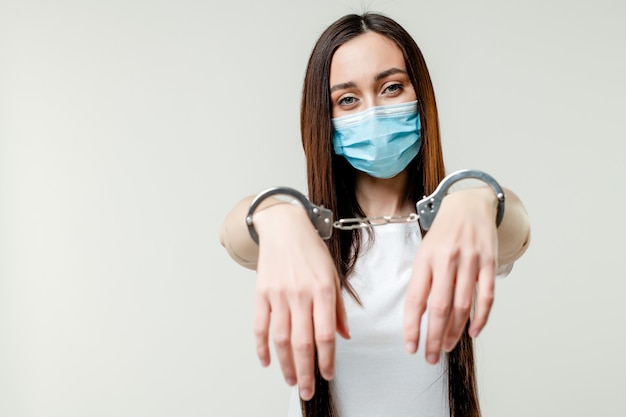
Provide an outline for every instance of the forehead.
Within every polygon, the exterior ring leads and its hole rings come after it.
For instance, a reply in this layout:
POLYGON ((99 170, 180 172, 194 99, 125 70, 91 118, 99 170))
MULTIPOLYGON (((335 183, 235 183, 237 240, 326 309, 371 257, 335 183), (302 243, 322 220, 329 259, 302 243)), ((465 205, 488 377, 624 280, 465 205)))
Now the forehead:
POLYGON ((330 75, 330 85, 343 82, 352 81, 357 81, 360 79, 371 78, 383 71, 393 67, 406 70, 404 58, 400 49, 395 42, 383 35, 370 31, 358 36, 339 47, 334 54, 331 62, 330 75))

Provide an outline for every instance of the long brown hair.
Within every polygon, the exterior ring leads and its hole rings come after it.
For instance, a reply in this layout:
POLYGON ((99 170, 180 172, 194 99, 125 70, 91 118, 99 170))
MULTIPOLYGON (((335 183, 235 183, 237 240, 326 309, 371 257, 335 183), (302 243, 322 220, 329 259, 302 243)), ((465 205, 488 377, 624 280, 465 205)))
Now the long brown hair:
MULTIPOLYGON (((406 194, 415 203, 421 196, 431 194, 445 175, 439 129, 438 115, 433 87, 423 55, 414 40, 398 23, 380 14, 367 13, 363 15, 347 15, 336 21, 323 32, 313 49, 306 71, 301 104, 301 136, 307 163, 308 193, 311 201, 329 208, 338 218, 364 215, 355 196, 355 170, 344 159, 334 154, 332 142, 331 105, 329 82, 331 60, 336 50, 343 44, 368 31, 376 32, 394 41, 403 53, 408 75, 416 93, 422 128, 422 143, 420 153, 409 165, 409 178, 406 194)), ((448 380, 451 417, 480 417, 475 377, 472 341, 466 329, 461 340, 453 351, 448 354, 448 380)), ((332 235, 327 243, 339 274, 342 287, 358 300, 347 279, 354 266, 360 244, 360 234, 355 231, 343 231, 332 235)), ((312 400, 300 402, 305 417, 338 416, 334 407, 329 383, 323 379, 316 368, 316 393, 312 400)))

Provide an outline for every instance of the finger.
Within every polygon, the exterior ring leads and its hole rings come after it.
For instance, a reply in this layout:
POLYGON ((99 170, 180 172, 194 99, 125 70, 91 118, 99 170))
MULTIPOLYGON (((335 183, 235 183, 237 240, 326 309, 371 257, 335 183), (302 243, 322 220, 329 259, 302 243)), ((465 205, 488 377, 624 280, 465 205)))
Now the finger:
POLYGON ((335 351, 336 337, 336 324, 338 319, 336 311, 337 301, 337 289, 333 286, 321 289, 317 292, 313 308, 313 320, 315 332, 315 342, 317 349, 318 362, 320 373, 324 379, 331 380, 334 376, 335 351))
POLYGON ((404 332, 405 350, 409 353, 413 354, 417 351, 419 343, 421 318, 427 308, 428 296, 430 292, 432 283, 432 272, 429 263, 424 259, 418 257, 413 266, 412 276, 408 286, 404 309, 404 332))
POLYGON ((469 318, 473 299, 473 295, 478 272, 478 256, 470 256, 460 265, 456 281, 456 287, 454 291, 453 304, 443 341, 443 350, 450 352, 455 346, 459 340, 465 328, 465 326, 469 318))
POLYGON ((257 354, 262 366, 268 366, 270 363, 270 351, 268 343, 270 320, 270 306, 264 295, 257 294, 255 301, 254 330, 256 343, 257 354))
POLYGON ((426 359, 429 363, 434 364, 438 362, 442 348, 442 339, 448 322, 453 299, 457 268, 456 261, 453 260, 448 263, 441 263, 433 270, 433 278, 432 289, 428 309, 428 326, 426 344, 426 359))
POLYGON ((273 337, 277 356, 284 377, 287 384, 291 386, 295 385, 297 381, 296 376, 296 372, 293 360, 291 341, 291 323, 290 312, 287 303, 280 299, 272 303, 273 337))
POLYGON ((482 266, 478 278, 478 292, 476 302, 476 308, 474 316, 469 329, 469 334, 473 337, 477 337, 486 324, 494 301, 495 291, 495 261, 493 262, 489 262, 482 266))
POLYGON ((310 300, 306 299, 300 299, 297 303, 292 306, 292 340, 293 356, 301 399, 308 401, 314 395, 315 381, 315 348, 313 332, 312 311, 312 305, 310 300))

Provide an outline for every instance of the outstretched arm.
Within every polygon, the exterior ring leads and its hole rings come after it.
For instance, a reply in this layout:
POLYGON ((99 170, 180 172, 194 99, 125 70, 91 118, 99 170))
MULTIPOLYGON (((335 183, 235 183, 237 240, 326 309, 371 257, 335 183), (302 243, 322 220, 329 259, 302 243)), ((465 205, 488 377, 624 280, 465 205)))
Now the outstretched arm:
POLYGON ((286 382, 290 385, 298 384, 302 399, 309 400, 314 395, 315 383, 315 353, 317 349, 319 369, 324 379, 331 380, 334 375, 335 343, 336 332, 345 338, 349 338, 349 334, 337 271, 328 249, 302 207, 275 199, 266 199, 254 213, 253 220, 259 239, 258 247, 250 237, 245 219, 252 198, 243 199, 228 215, 220 231, 220 240, 233 259, 245 267, 257 270, 254 329, 256 337, 257 354, 263 367, 269 365, 270 357, 268 342, 271 318, 273 337, 277 355, 286 382))
MULTIPOLYGON (((530 224, 526 210, 518 196, 512 190, 506 190, 506 205, 505 214, 502 222, 497 229, 497 241, 498 245, 497 256, 497 260, 498 266, 512 263, 521 257, 526 251, 530 243, 530 224)), ((480 189, 484 192, 490 190, 480 189)))
POLYGON ((420 336, 420 321, 428 306, 429 314, 425 356, 429 362, 436 363, 439 359, 441 350, 451 351, 460 338, 470 315, 476 286, 478 286, 474 316, 471 322, 469 332, 472 337, 476 337, 486 324, 494 298, 496 266, 512 263, 526 251, 530 238, 530 228, 527 213, 518 197, 511 190, 505 190, 506 206, 502 222, 497 229, 494 221, 498 204, 492 189, 484 187, 450 192, 443 200, 441 207, 415 258, 412 276, 407 292, 404 317, 404 326, 406 350, 411 353, 416 352, 420 336))
MULTIPOLYGON (((242 200, 230 211, 222 224, 219 235, 220 243, 224 246, 231 258, 241 265, 249 269, 256 270, 259 252, 259 246, 254 242, 250 236, 245 219, 247 213, 254 196, 249 196, 242 200)), ((277 204, 288 204, 276 198, 269 198, 262 202, 260 207, 256 211, 257 214, 264 210, 277 204)))

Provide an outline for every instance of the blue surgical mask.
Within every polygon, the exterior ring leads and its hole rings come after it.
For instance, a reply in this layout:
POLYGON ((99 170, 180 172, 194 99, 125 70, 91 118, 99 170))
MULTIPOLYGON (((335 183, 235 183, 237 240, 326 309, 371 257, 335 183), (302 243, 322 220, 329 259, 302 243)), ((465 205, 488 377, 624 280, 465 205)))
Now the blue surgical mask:
POLYGON ((401 172, 419 152, 421 145, 421 124, 416 101, 405 103, 373 107, 358 113, 332 119, 334 130, 333 144, 336 155, 343 155, 350 164, 355 168, 377 178, 390 178, 401 172))

